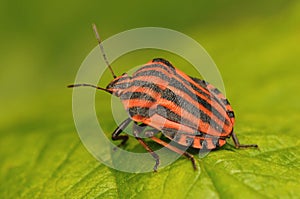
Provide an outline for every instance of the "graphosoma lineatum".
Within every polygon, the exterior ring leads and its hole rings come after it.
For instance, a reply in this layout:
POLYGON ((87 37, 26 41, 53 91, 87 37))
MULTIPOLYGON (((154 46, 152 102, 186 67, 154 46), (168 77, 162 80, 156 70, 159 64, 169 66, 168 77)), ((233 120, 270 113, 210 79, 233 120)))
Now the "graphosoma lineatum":
POLYGON ((232 108, 229 102, 219 90, 207 82, 194 77, 189 76, 175 67, 169 62, 162 58, 155 58, 140 68, 131 76, 125 73, 118 78, 114 73, 105 55, 101 41, 95 25, 92 26, 94 30, 104 59, 110 70, 114 79, 106 88, 103 88, 89 84, 79 84, 69 85, 68 87, 90 86, 110 93, 120 98, 128 114, 128 118, 121 123, 112 134, 112 140, 122 140, 121 145, 125 144, 128 139, 128 135, 120 135, 127 126, 133 121, 134 125, 133 134, 139 142, 153 157, 156 161, 153 171, 156 171, 159 164, 159 157, 147 144, 141 137, 142 133, 158 144, 164 146, 177 153, 182 154, 191 160, 195 170, 196 168, 194 156, 154 136, 161 131, 166 137, 181 145, 198 149, 206 149, 211 150, 222 146, 226 143, 226 139, 232 137, 236 148, 259 147, 255 144, 245 145, 241 145, 233 130, 235 116, 232 108), (143 132, 144 126, 151 127, 149 131, 143 132))

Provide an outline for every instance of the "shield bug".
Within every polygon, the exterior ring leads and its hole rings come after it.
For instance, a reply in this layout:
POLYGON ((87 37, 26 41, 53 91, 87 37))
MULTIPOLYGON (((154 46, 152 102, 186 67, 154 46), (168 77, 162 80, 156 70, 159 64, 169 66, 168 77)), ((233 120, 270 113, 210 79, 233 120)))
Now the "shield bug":
POLYGON ((141 137, 142 134, 159 144, 175 152, 183 155, 190 159, 195 170, 196 164, 193 155, 181 149, 162 140, 155 136, 158 132, 162 132, 164 136, 182 146, 191 147, 202 150, 211 150, 222 146, 226 143, 226 139, 232 137, 235 147, 238 148, 259 147, 255 144, 241 145, 233 130, 235 117, 234 112, 229 102, 221 92, 212 85, 205 81, 188 75, 176 68, 168 61, 162 58, 155 58, 141 67, 131 76, 125 73, 117 77, 114 73, 107 59, 98 33, 95 25, 92 25, 97 38, 102 55, 114 79, 104 88, 89 84, 77 84, 69 85, 68 87, 88 86, 105 91, 120 98, 121 101, 128 114, 128 118, 119 125, 112 134, 112 140, 121 140, 120 146, 125 144, 128 139, 128 135, 120 135, 127 126, 134 121, 133 130, 133 135, 138 141, 153 157, 156 161, 154 168, 155 172, 160 162, 159 157, 147 144, 141 137), (150 129, 144 131, 145 127, 150 127, 150 129))

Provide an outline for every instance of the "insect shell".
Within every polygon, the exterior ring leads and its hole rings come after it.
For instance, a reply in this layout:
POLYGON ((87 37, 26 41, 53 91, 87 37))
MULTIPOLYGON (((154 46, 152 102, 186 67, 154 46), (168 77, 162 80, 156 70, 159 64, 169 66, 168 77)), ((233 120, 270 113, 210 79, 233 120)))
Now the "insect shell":
POLYGON ((225 139, 229 137, 233 130, 234 120, 234 113, 228 101, 219 90, 202 80, 190 77, 174 67, 171 63, 161 58, 156 58, 151 61, 139 69, 131 76, 125 73, 112 81, 106 88, 110 92, 121 99, 124 107, 133 121, 142 123, 152 127, 160 131, 168 138, 184 146, 190 146, 200 149, 212 149, 222 146, 226 143, 225 139))
POLYGON ((108 92, 120 98, 121 101, 128 114, 128 118, 121 123, 112 134, 112 140, 122 140, 120 145, 124 145, 128 139, 128 135, 120 135, 126 127, 133 121, 134 125, 133 134, 139 142, 153 157, 156 161, 155 165, 153 169, 156 171, 160 161, 158 156, 147 144, 141 137, 141 126, 147 126, 153 129, 143 133, 148 137, 159 144, 164 146, 175 152, 183 155, 190 159, 195 170, 197 168, 195 162, 193 155, 167 143, 155 136, 156 132, 161 132, 169 139, 181 145, 198 149, 206 149, 211 150, 223 146, 226 142, 227 138, 232 137, 236 148, 259 147, 255 144, 242 145, 233 131, 233 128, 235 119, 233 110, 225 96, 216 88, 203 80, 198 79, 187 75, 173 66, 170 62, 161 58, 155 58, 140 68, 131 76, 125 73, 117 78, 111 67, 106 59, 99 35, 94 25, 94 30, 100 46, 103 57, 112 73, 114 80, 105 88, 100 87, 88 84, 74 84, 67 87, 90 86, 108 92))

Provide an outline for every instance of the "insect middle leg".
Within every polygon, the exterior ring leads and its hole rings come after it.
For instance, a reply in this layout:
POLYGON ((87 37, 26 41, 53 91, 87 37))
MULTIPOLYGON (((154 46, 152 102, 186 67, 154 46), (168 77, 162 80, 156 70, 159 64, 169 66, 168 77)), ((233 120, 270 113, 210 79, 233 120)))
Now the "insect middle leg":
MULTIPOLYGON (((115 130, 112 134, 112 140, 122 140, 122 142, 117 146, 119 147, 124 145, 128 139, 129 138, 128 135, 120 135, 122 136, 118 135, 123 132, 123 131, 129 124, 132 120, 129 118, 128 118, 122 122, 115 130)), ((114 150, 116 149, 115 147, 114 150)))
POLYGON ((134 136, 139 142, 152 156, 155 160, 156 162, 153 168, 154 172, 156 172, 158 167, 160 163, 160 161, 159 157, 147 144, 143 139, 139 137, 139 135, 141 132, 141 127, 145 126, 147 126, 143 124, 137 125, 137 124, 135 121, 133 128, 133 134, 134 136))
POLYGON ((233 131, 232 134, 232 138, 234 142, 236 148, 250 148, 248 147, 258 148, 258 145, 256 144, 240 144, 238 139, 235 133, 233 131))
POLYGON ((154 137, 150 137, 150 139, 151 139, 157 143, 177 153, 181 155, 183 155, 189 159, 191 160, 194 170, 197 170, 197 168, 194 157, 193 156, 193 155, 185 151, 183 151, 174 146, 170 145, 169 143, 165 142, 162 140, 158 138, 153 136, 154 137))
MULTIPOLYGON (((197 166, 196 165, 195 160, 192 154, 189 153, 181 150, 176 147, 169 144, 158 138, 154 136, 158 131, 158 130, 153 128, 145 131, 144 134, 145 135, 151 139, 155 142, 177 153, 186 157, 191 160, 194 170, 197 170, 197 166)), ((144 124, 139 124, 141 125, 134 125, 138 128, 145 126, 144 124)), ((151 150, 152 152, 153 153, 159 158, 157 154, 151 150)), ((146 144, 143 140, 144 144, 146 144)), ((159 164, 155 165, 158 166, 158 165, 159 164)), ((142 132, 137 132, 140 133, 142 132)), ((147 147, 149 147, 148 145, 147 147)), ((159 162, 159 159, 158 160, 159 162)))

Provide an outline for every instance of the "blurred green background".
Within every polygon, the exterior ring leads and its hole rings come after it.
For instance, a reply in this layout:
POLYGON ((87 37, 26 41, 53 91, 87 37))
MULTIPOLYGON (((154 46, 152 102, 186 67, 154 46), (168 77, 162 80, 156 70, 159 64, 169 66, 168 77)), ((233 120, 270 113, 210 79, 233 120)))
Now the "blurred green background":
MULTIPOLYGON (((0 67, 1 110, 0 119, 0 198, 66 197, 138 197, 137 193, 148 196, 151 192, 145 188, 149 181, 156 180, 158 175, 165 175, 163 168, 157 176, 150 174, 137 175, 144 186, 132 186, 131 190, 134 194, 127 190, 126 179, 134 175, 121 173, 105 167, 95 160, 80 143, 72 118, 72 91, 65 87, 74 81, 76 73, 82 61, 96 44, 91 24, 96 23, 103 39, 125 30, 139 27, 154 26, 173 29, 189 35, 200 43, 209 53, 217 65, 222 75, 227 93, 237 116, 236 130, 240 136, 241 142, 255 142, 259 144, 262 152, 278 151, 283 153, 279 157, 266 154, 265 159, 276 164, 282 163, 284 168, 294 168, 293 172, 299 173, 299 135, 300 107, 299 103, 300 68, 299 63, 300 47, 300 2, 296 0, 216 1, 142 1, 85 1, 80 2, 68 1, 13 1, 1 0, 0 5, 0 67), (292 148, 292 152, 279 151, 292 148)), ((291 183, 279 181, 272 186, 252 186, 253 191, 268 197, 278 196, 295 197, 295 188, 300 186, 298 182, 291 183), (291 186, 280 192, 276 187, 280 185, 291 186)), ((155 56, 159 55, 159 51, 148 53, 142 52, 131 53, 128 57, 124 56, 112 64, 118 75, 133 66, 147 62, 155 56)), ((236 187, 228 190, 216 189, 217 195, 205 195, 211 197, 233 196, 236 187)), ((111 118, 103 119, 108 134, 114 130, 115 125, 111 118)), ((190 163, 183 158, 180 164, 191 170, 190 163)), ((108 73, 100 85, 105 86, 111 77, 108 73)), ((98 105, 98 112, 109 114, 109 111, 98 105)), ((99 103, 110 103, 107 96, 99 99, 99 103)), ((193 70, 182 67, 186 73, 193 75, 193 70)), ((174 65, 179 66, 183 62, 174 58, 174 65)), ((250 154, 259 152, 236 152, 250 154)), ((212 154, 223 154, 220 150, 212 154)), ((260 183, 270 182, 267 178, 260 183)), ((201 194, 194 189, 194 195, 201 194)), ((159 189, 156 193, 165 193, 159 189)))

